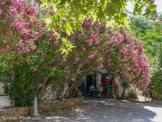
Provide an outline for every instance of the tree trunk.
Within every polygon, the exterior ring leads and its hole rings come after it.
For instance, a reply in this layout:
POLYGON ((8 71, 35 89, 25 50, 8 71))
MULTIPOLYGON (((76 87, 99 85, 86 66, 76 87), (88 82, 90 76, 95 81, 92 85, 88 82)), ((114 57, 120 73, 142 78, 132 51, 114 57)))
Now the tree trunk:
POLYGON ((125 88, 123 88, 122 97, 123 99, 125 95, 125 88))

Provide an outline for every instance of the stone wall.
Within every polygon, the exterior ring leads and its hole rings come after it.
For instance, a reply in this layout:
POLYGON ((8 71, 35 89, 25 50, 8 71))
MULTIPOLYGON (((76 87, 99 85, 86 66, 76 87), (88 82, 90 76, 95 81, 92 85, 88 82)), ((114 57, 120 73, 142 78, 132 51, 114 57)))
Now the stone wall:
MULTIPOLYGON (((38 111, 39 113, 48 112, 54 112, 52 111, 60 109, 71 108, 72 106, 81 105, 84 101, 84 97, 79 97, 75 98, 71 98, 63 100, 59 100, 48 102, 42 103, 38 103, 38 111)), ((13 107, 0 110, 0 116, 11 117, 27 115, 32 115, 33 111, 33 106, 29 106, 31 107, 13 107)))

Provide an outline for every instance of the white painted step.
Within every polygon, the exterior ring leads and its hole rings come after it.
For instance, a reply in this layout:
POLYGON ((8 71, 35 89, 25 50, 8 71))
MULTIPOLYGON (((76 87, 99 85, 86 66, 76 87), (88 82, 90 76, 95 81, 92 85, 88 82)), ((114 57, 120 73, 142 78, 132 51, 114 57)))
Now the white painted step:
POLYGON ((10 99, 9 101, 9 96, 0 96, 0 109, 4 108, 2 107, 12 106, 11 101, 10 99))
POLYGON ((138 98, 139 102, 151 102, 152 98, 143 96, 144 95, 139 95, 138 98))
POLYGON ((0 109, 4 108, 2 107, 13 106, 11 104, 11 100, 9 100, 9 96, 5 95, 4 92, 4 87, 3 89, 4 85, 3 83, 0 83, 0 109))

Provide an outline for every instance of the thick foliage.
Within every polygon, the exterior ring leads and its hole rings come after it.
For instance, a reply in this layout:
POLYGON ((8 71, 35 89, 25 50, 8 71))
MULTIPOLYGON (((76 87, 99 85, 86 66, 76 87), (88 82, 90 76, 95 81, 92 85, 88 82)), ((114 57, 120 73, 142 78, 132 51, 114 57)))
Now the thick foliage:
MULTIPOLYGON (((70 28, 66 28, 62 32, 62 26, 57 25, 57 29, 50 31, 47 30, 44 22, 40 20, 38 15, 34 6, 27 6, 26 2, 22 1, 13 1, 5 1, 0 3, 1 10, 0 17, 1 29, 0 44, 0 53, 1 59, 0 66, 3 72, 1 79, 5 84, 11 99, 18 106, 22 106, 31 105, 33 101, 33 95, 34 73, 37 69, 38 77, 39 91, 43 91, 48 86, 52 84, 53 88, 56 92, 56 99, 58 99, 75 96, 77 89, 77 87, 81 80, 85 76, 98 70, 105 70, 114 75, 120 75, 123 80, 130 83, 134 83, 137 87, 145 88, 149 85, 150 79, 148 73, 149 69, 148 66, 149 64, 144 55, 144 49, 140 46, 144 45, 122 27, 107 28, 104 22, 100 23, 96 22, 92 24, 92 18, 88 19, 85 18, 83 24, 81 24, 81 30, 76 29, 68 35, 66 30, 70 28), (59 38, 54 34, 59 34, 59 38), (25 96, 29 93, 28 97, 25 96)), ((63 23, 68 24, 68 21, 64 20, 63 23)))
MULTIPOLYGON (((128 23, 127 18, 126 8, 128 0, 76 0, 47 0, 49 1, 43 0, 39 0, 43 2, 42 3, 41 6, 45 6, 47 8, 51 8, 53 9, 52 13, 50 10, 51 15, 50 15, 46 18, 48 25, 49 23, 49 28, 53 29, 57 27, 58 23, 62 26, 60 29, 64 30, 66 29, 67 34, 70 34, 70 30, 71 31, 75 29, 80 29, 81 31, 80 21, 83 21, 85 17, 92 17, 93 22, 97 21, 101 22, 105 20, 110 23, 111 27, 113 22, 114 23, 120 25, 127 26, 128 23), (62 22, 66 20, 66 16, 68 19, 65 24, 62 22)), ((138 15, 142 13, 143 10, 145 16, 150 17, 155 17, 156 13, 156 5, 154 4, 154 0, 145 0, 144 2, 141 0, 130 0, 134 6, 134 11, 133 13, 138 15)))

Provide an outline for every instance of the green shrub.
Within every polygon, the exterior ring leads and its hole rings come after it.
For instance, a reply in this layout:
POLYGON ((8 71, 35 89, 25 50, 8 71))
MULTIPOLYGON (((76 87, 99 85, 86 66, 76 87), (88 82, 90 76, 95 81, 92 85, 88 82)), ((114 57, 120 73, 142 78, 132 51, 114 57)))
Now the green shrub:
POLYGON ((129 97, 132 98, 138 98, 136 93, 132 91, 129 93, 129 97))

